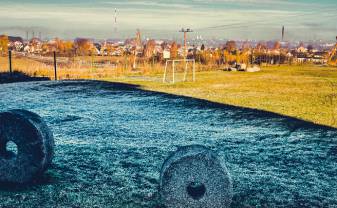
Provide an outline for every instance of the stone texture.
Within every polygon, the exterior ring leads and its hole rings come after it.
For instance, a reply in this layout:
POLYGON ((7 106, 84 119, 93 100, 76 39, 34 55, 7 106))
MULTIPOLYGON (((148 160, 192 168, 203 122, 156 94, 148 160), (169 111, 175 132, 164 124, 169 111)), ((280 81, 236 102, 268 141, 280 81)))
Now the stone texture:
POLYGON ((24 110, 11 110, 11 111, 0 113, 0 182, 19 183, 26 183, 31 181, 36 177, 43 173, 48 167, 52 161, 54 150, 54 140, 51 131, 41 117, 31 112, 24 110), (17 145, 17 154, 15 154, 6 150, 6 144, 11 141, 17 145))
POLYGON ((231 178, 226 168, 218 158, 216 154, 210 150, 202 146, 188 146, 180 148, 165 161, 162 167, 160 179, 160 192, 162 200, 165 206, 169 208, 187 208, 192 207, 215 208, 213 207, 222 208, 229 207, 233 196, 231 178))

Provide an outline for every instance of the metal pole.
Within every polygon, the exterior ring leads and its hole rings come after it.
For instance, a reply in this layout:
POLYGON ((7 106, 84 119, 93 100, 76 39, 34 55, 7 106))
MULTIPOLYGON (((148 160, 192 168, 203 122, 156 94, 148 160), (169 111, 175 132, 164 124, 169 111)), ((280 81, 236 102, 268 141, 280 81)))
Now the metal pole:
POLYGON ((185 30, 184 35, 184 58, 186 61, 187 53, 187 33, 185 30))
POLYGON ((175 81, 175 62, 174 60, 172 65, 173 71, 173 76, 172 80, 174 81, 172 81, 174 85, 175 81))
POLYGON ((56 52, 55 51, 53 52, 54 58, 54 72, 55 82, 57 79, 57 63, 56 56, 56 52))
POLYGON ((166 75, 167 71, 168 61, 166 61, 164 73, 163 82, 164 84, 166 81, 166 75))
POLYGON ((195 69, 195 59, 193 62, 193 82, 197 81, 196 80, 196 79, 195 72, 196 74, 195 69))
POLYGON ((251 49, 250 60, 250 64, 252 67, 253 63, 253 58, 254 54, 253 56, 254 51, 253 53, 254 49, 252 47, 251 49))
POLYGON ((12 51, 10 50, 8 51, 9 57, 9 71, 11 75, 12 73, 12 51))
POLYGON ((188 67, 188 63, 185 59, 185 67, 184 80, 183 79, 184 83, 187 79, 188 67))

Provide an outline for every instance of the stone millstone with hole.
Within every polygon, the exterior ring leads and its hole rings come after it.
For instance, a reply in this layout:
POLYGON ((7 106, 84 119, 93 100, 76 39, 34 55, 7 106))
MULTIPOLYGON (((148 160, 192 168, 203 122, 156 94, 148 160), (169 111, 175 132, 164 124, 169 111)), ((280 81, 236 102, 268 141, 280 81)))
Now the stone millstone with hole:
POLYGON ((202 146, 194 145, 179 148, 176 152, 166 159, 161 169, 160 182, 160 193, 163 204, 169 208, 200 208, 223 208, 230 207, 233 195, 232 185, 230 175, 225 166, 213 151, 202 146))
POLYGON ((32 181, 46 170, 52 161, 54 150, 54 140, 51 131, 41 117, 34 113, 24 110, 13 110, 0 113, 0 182, 5 183, 27 183, 32 181), (7 144, 12 141, 17 147, 17 153, 7 150, 7 144))

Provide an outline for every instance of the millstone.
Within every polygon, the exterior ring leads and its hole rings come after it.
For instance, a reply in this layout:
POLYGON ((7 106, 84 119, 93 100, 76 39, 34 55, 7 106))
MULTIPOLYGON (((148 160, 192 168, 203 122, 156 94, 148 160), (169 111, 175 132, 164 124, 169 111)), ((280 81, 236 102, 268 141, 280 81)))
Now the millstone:
POLYGON ((160 182, 160 195, 165 206, 169 208, 187 208, 192 207, 215 208, 225 208, 230 206, 233 194, 231 179, 229 174, 226 168, 218 158, 214 152, 202 146, 193 145, 195 146, 180 147, 176 152, 166 159, 161 169, 160 182))
POLYGON ((54 140, 51 131, 41 117, 34 113, 24 110, 13 110, 0 113, 0 182, 13 183, 26 183, 33 180, 44 172, 52 162, 54 147, 54 140), (8 143, 14 143, 17 148, 17 153, 8 150, 8 143))

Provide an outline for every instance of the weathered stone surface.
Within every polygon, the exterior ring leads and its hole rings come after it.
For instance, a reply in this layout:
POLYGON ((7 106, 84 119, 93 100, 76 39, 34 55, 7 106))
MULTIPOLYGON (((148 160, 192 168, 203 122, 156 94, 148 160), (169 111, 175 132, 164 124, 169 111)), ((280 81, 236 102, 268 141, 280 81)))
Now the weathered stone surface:
POLYGON ((202 146, 193 146, 181 147, 165 161, 162 167, 160 179, 160 192, 164 205, 169 208, 187 208, 192 207, 215 208, 213 207, 222 208, 229 207, 233 196, 231 178, 226 168, 218 158, 214 152, 202 146))
POLYGON ((41 117, 31 112, 24 110, 11 110, 11 111, 0 113, 0 182, 19 183, 27 183, 44 172, 52 162, 54 150, 54 140, 51 131, 41 117), (8 142, 14 142, 17 146, 17 154, 9 151, 6 148, 8 142))

